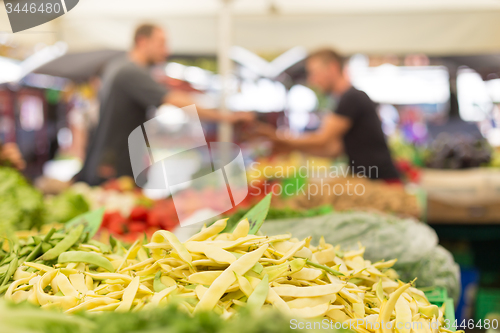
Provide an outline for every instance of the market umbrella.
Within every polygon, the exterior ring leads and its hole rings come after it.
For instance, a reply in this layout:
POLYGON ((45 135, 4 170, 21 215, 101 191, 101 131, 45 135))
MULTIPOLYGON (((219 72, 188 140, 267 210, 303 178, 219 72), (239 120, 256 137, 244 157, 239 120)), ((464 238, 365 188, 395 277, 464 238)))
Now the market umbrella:
POLYGON ((125 55, 125 51, 111 50, 97 50, 95 51, 72 53, 66 54, 47 63, 35 69, 33 72, 39 74, 43 74, 67 78, 76 81, 84 81, 95 75, 110 61, 118 57, 125 55))

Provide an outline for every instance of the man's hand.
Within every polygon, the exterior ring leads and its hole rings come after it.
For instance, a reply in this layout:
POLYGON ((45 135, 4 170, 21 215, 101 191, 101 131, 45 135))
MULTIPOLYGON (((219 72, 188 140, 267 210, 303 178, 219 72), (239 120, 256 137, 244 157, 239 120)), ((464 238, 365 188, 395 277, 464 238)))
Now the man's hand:
POLYGON ((254 113, 252 112, 232 112, 228 114, 227 113, 226 121, 232 124, 241 123, 251 123, 255 121, 256 117, 254 113))
POLYGON ((23 170, 26 166, 26 162, 25 162, 17 145, 18 144, 12 143, 7 143, 2 146, 1 155, 1 159, 10 162, 15 168, 19 170, 23 170))
POLYGON ((262 136, 274 142, 275 141, 279 141, 279 139, 277 135, 276 128, 266 123, 259 122, 256 125, 253 129, 253 132, 258 136, 262 136))

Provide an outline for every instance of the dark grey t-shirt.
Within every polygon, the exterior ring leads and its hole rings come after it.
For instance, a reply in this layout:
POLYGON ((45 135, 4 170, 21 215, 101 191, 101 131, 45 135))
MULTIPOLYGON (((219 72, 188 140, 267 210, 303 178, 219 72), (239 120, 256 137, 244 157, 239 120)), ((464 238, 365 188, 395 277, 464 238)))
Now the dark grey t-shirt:
POLYGON ((104 73, 102 87, 100 93, 100 122, 91 141, 83 168, 77 179, 96 186, 106 180, 99 171, 103 166, 114 168, 116 177, 125 176, 133 176, 128 149, 128 137, 131 132, 146 121, 146 113, 149 107, 161 105, 167 92, 166 88, 153 80, 147 68, 141 67, 124 57, 116 60, 108 65, 104 73))

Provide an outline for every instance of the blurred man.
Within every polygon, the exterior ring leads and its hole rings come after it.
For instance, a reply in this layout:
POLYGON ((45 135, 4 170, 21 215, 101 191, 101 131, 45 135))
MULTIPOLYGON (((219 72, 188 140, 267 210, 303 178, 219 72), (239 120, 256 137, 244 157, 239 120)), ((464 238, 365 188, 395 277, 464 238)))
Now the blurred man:
POLYGON ((354 88, 344 74, 342 57, 332 50, 324 49, 311 54, 306 61, 306 68, 309 83, 326 94, 331 94, 338 102, 335 110, 323 118, 322 125, 318 131, 303 135, 297 138, 287 138, 267 126, 260 127, 258 131, 272 140, 279 146, 324 156, 337 156, 344 151, 348 157, 352 171, 348 172, 375 179, 383 179, 389 181, 398 181, 399 177, 393 164, 381 125, 380 120, 377 115, 375 105, 365 93, 354 88))
MULTIPOLYGON (((133 175, 128 149, 128 137, 131 132, 146 121, 147 110, 151 107, 157 107, 163 104, 171 104, 175 106, 182 107, 194 104, 189 94, 181 91, 169 91, 163 86, 159 84, 150 76, 149 67, 165 62, 168 55, 167 38, 166 32, 156 25, 144 24, 137 28, 134 35, 133 46, 128 56, 118 60, 108 65, 104 72, 100 94, 100 121, 89 149, 83 169, 76 179, 84 181, 92 185, 97 185, 110 178, 133 175)), ((226 115, 221 114, 214 110, 196 108, 201 119, 210 121, 234 123, 239 121, 250 120, 251 115, 241 113, 226 115)))

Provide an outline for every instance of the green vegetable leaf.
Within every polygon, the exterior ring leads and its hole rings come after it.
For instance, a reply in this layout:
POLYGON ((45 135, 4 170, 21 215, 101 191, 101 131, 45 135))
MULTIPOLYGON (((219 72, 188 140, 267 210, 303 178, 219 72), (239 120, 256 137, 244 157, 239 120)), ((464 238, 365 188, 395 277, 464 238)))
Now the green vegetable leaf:
POLYGON ((228 221, 226 228, 223 232, 232 232, 236 227, 239 221, 246 219, 249 221, 250 229, 248 234, 255 235, 258 231, 265 220, 268 213, 272 197, 272 193, 270 193, 256 205, 245 214, 242 218, 235 220, 234 221, 231 217, 228 221))
POLYGON ((101 208, 96 210, 85 213, 74 218, 65 224, 65 230, 69 230, 78 225, 83 224, 84 226, 84 233, 88 233, 89 240, 96 234, 100 227, 102 222, 105 209, 101 208))

